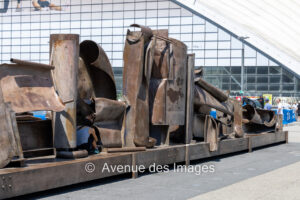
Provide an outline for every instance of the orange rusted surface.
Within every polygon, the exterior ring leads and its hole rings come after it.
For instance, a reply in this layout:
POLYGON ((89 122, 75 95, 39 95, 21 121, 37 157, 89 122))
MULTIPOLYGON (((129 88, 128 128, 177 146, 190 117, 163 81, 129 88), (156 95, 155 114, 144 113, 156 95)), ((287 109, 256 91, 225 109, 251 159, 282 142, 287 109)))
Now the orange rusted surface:
POLYGON ((16 64, 2 64, 0 67, 0 75, 1 89, 3 93, 4 102, 10 102, 13 110, 17 113, 30 111, 43 110, 60 111, 64 109, 64 106, 60 98, 55 91, 54 88, 50 69, 41 68, 37 68, 36 66, 16 64))

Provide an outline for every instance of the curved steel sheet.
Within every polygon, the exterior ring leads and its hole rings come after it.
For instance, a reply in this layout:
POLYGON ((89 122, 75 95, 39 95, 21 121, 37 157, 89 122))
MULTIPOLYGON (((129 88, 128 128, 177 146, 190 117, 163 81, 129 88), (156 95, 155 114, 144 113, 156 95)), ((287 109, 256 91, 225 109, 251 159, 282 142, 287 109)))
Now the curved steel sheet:
MULTIPOLYGON (((88 81, 90 78, 93 88, 88 89, 93 91, 95 96, 86 96, 86 98, 101 97, 116 100, 117 98, 116 86, 113 72, 112 67, 106 54, 100 45, 93 41, 89 40, 86 40, 80 43, 80 57, 84 60, 85 66, 81 65, 79 73, 87 71, 89 73, 84 75, 82 74, 79 76, 85 76, 88 81), (83 68, 86 67, 86 69, 83 68)), ((79 86, 79 94, 82 93, 80 84, 79 86)), ((78 83, 81 84, 81 82, 78 83)))

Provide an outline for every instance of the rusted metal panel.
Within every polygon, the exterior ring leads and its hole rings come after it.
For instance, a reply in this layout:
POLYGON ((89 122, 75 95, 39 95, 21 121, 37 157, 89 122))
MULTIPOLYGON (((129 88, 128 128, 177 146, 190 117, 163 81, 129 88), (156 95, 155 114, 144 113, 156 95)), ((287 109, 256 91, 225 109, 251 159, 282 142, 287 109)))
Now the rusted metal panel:
POLYGON ((194 101, 194 105, 197 107, 204 106, 204 105, 209 107, 211 108, 215 108, 215 109, 227 114, 232 115, 233 115, 233 113, 226 104, 227 103, 222 103, 220 102, 216 99, 209 93, 197 85, 195 85, 194 101))
POLYGON ((78 92, 81 98, 85 98, 88 99, 93 97, 97 97, 97 98, 101 97, 116 100, 117 96, 116 91, 116 86, 114 76, 111 65, 107 56, 102 47, 95 42, 90 40, 86 40, 80 43, 80 57, 83 59, 84 63, 81 63, 79 70, 79 81, 78 86, 79 90, 78 92), (86 91, 89 91, 89 93, 82 95, 80 95, 86 91), (86 83, 87 88, 82 87, 86 83), (92 88, 90 87, 92 83, 92 88))
POLYGON ((96 113, 95 120, 96 122, 105 121, 120 121, 123 117, 126 108, 126 104, 122 102, 117 101, 104 98, 96 98, 95 100, 94 98, 95 104, 95 109, 96 113))
POLYGON ((107 153, 111 153, 126 152, 133 152, 142 151, 146 151, 146 148, 144 147, 124 147, 122 148, 108 148, 105 150, 107 153))
POLYGON ((257 109, 250 105, 247 105, 243 106, 244 111, 243 112, 243 118, 248 120, 244 122, 243 127, 244 131, 247 132, 255 132, 255 133, 267 131, 268 130, 275 131, 275 127, 277 119, 277 116, 276 116, 274 111, 259 109, 257 107, 257 109))
POLYGON ((193 137, 198 138, 196 139, 204 138, 204 132, 205 120, 205 116, 203 115, 198 114, 194 114, 193 117, 193 137))
POLYGON ((52 124, 51 120, 33 120, 19 121, 18 119, 17 125, 18 123, 18 128, 20 136, 23 151, 38 149, 47 148, 52 148, 53 146, 52 124))
POLYGON ((167 86, 166 107, 166 118, 168 125, 185 125, 186 98, 186 84, 187 74, 186 70, 187 66, 187 48, 185 44, 177 40, 169 38, 171 40, 170 47, 170 57, 169 66, 170 64, 168 82, 167 86))
POLYGON ((203 79, 199 77, 195 79, 195 83, 196 81, 198 85, 208 92, 219 101, 221 102, 225 102, 228 98, 228 95, 223 92, 223 91, 216 87, 215 87, 207 82, 203 79))
POLYGON ((152 73, 150 85, 150 111, 151 123, 154 125, 184 125, 185 123, 186 90, 186 82, 187 50, 185 44, 177 40, 168 37, 168 33, 167 30, 156 30, 157 37, 154 54, 154 60, 152 69, 152 73))
MULTIPOLYGON (((10 105, 9 103, 5 103, 4 100, 3 95, 1 90, 0 92, 0 169, 5 166, 11 161, 14 156, 19 156, 19 158, 23 159, 23 154, 22 149, 20 143, 19 133, 17 128, 16 123, 15 113, 11 110, 10 105)), ((0 85, 1 87, 1 82, 0 85)))
POLYGON ((152 124, 157 125, 162 125, 166 124, 166 95, 167 79, 157 79, 151 78, 150 84, 149 95, 149 106, 151 121, 152 124))
POLYGON ((93 97, 96 97, 92 80, 89 74, 88 68, 87 67, 83 59, 80 56, 79 60, 78 79, 78 98, 85 99, 89 99, 93 97))
POLYGON ((232 99, 231 102, 233 103, 234 107, 234 132, 236 137, 242 137, 244 136, 244 132, 242 126, 243 114, 242 114, 243 109, 241 103, 239 101, 235 100, 232 99))
POLYGON ((21 61, 17 64, 4 64, 0 65, 0 75, 1 89, 3 93, 4 102, 10 102, 13 110, 17 113, 40 110, 45 110, 60 111, 64 109, 62 101, 54 90, 53 83, 51 76, 51 67, 47 68, 46 65, 42 65, 35 63, 25 61, 21 61))
POLYGON ((76 148, 76 110, 77 88, 77 82, 79 50, 79 35, 73 34, 52 34, 50 37, 50 63, 56 67, 53 73, 53 77, 56 89, 64 102, 70 102, 65 105, 65 109, 61 112, 54 113, 54 139, 55 147, 61 149, 76 148))
MULTIPOLYGON (((151 62, 154 45, 155 40, 151 40, 149 33, 151 29, 141 26, 142 30, 141 32, 137 31, 136 32, 132 32, 128 30, 126 38, 123 58, 124 60, 123 83, 123 94, 128 102, 129 106, 126 112, 125 132, 125 136, 126 146, 144 146, 151 147, 155 145, 155 141, 149 138, 149 102, 148 98, 149 82, 148 83, 149 77, 146 76, 150 66, 146 66, 153 62, 151 62), (150 40, 150 43, 145 43, 150 40), (144 49, 147 51, 144 54, 144 49), (146 57, 147 62, 144 61, 146 57)), ((135 27, 138 25, 134 25, 135 27)))
POLYGON ((100 136, 103 147, 108 148, 113 148, 122 147, 121 132, 120 130, 108 128, 101 128, 97 126, 96 126, 98 131, 99 131, 100 136))
POLYGON ((186 123, 185 132, 186 136, 185 138, 185 142, 186 144, 190 143, 191 140, 193 136, 193 124, 194 106, 193 102, 194 96, 194 70, 195 54, 190 54, 188 55, 187 64, 187 75, 186 100, 186 120, 185 125, 186 123))
POLYGON ((204 133, 205 143, 206 141, 209 145, 209 150, 212 151, 217 151, 218 149, 218 142, 219 132, 218 125, 214 118, 210 117, 212 116, 207 115, 205 119, 204 133))
MULTIPOLYGON (((235 152, 243 151, 248 149, 248 138, 239 138, 235 139, 225 140, 220 141, 218 151, 210 152, 208 144, 203 142, 185 145, 178 145, 167 147, 161 147, 140 152, 124 153, 104 154, 100 156, 91 156, 87 158, 83 158, 78 160, 68 160, 68 161, 52 158, 39 160, 27 161, 28 166, 24 168, 16 168, 0 169, 0 177, 3 182, 4 188, 0 190, 0 199, 19 196, 22 195, 61 187, 78 183, 88 181, 114 176, 121 173, 116 171, 112 172, 111 171, 103 170, 104 165, 113 166, 123 165, 122 166, 137 164, 136 165, 144 165, 147 169, 151 164, 162 165, 176 163, 185 161, 187 157, 187 151, 189 160, 195 160, 217 156, 235 152), (87 165, 92 165, 96 167, 94 171, 88 172, 85 170, 87 165), (133 154, 135 154, 135 161, 133 161, 133 154), (30 180, 30 184, 28 184, 28 180, 30 180)), ((275 133, 268 133, 256 135, 250 138, 253 140, 253 147, 263 146, 267 144, 282 142, 286 141, 286 132, 277 132, 275 133)))

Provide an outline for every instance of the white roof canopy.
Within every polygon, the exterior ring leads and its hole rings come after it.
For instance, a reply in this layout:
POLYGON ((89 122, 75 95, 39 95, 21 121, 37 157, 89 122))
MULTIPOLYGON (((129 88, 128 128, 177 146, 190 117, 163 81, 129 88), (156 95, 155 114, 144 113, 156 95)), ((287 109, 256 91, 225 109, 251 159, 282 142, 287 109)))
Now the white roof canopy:
POLYGON ((236 35, 242 37, 250 37, 245 41, 247 42, 271 57, 299 75, 300 75, 300 1, 294 0, 172 0, 209 19, 219 25, 236 35))

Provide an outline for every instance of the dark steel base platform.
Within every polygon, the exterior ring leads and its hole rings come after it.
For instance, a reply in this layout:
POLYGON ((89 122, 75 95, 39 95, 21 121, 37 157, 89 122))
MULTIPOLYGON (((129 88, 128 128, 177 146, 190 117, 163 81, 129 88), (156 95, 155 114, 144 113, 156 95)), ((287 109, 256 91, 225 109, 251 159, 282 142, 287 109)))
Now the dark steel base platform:
MULTIPOLYGON (((141 152, 127 153, 103 153, 85 158, 73 160, 69 160, 57 159, 50 156, 26 160, 26 166, 21 168, 10 168, 0 169, 0 199, 8 198, 41 191, 88 181, 117 175, 122 173, 102 171, 104 165, 109 166, 125 165, 134 166, 144 165, 147 169, 151 164, 162 165, 171 164, 181 162, 188 164, 191 160, 195 160, 247 150, 250 152, 255 148, 277 143, 288 142, 288 132, 279 132, 275 133, 264 133, 256 135, 248 135, 244 138, 230 139, 220 141, 218 151, 210 152, 208 144, 201 142, 193 144, 183 145, 179 145, 160 147, 141 152)), ((133 178, 137 177, 138 173, 132 173, 133 178)))

